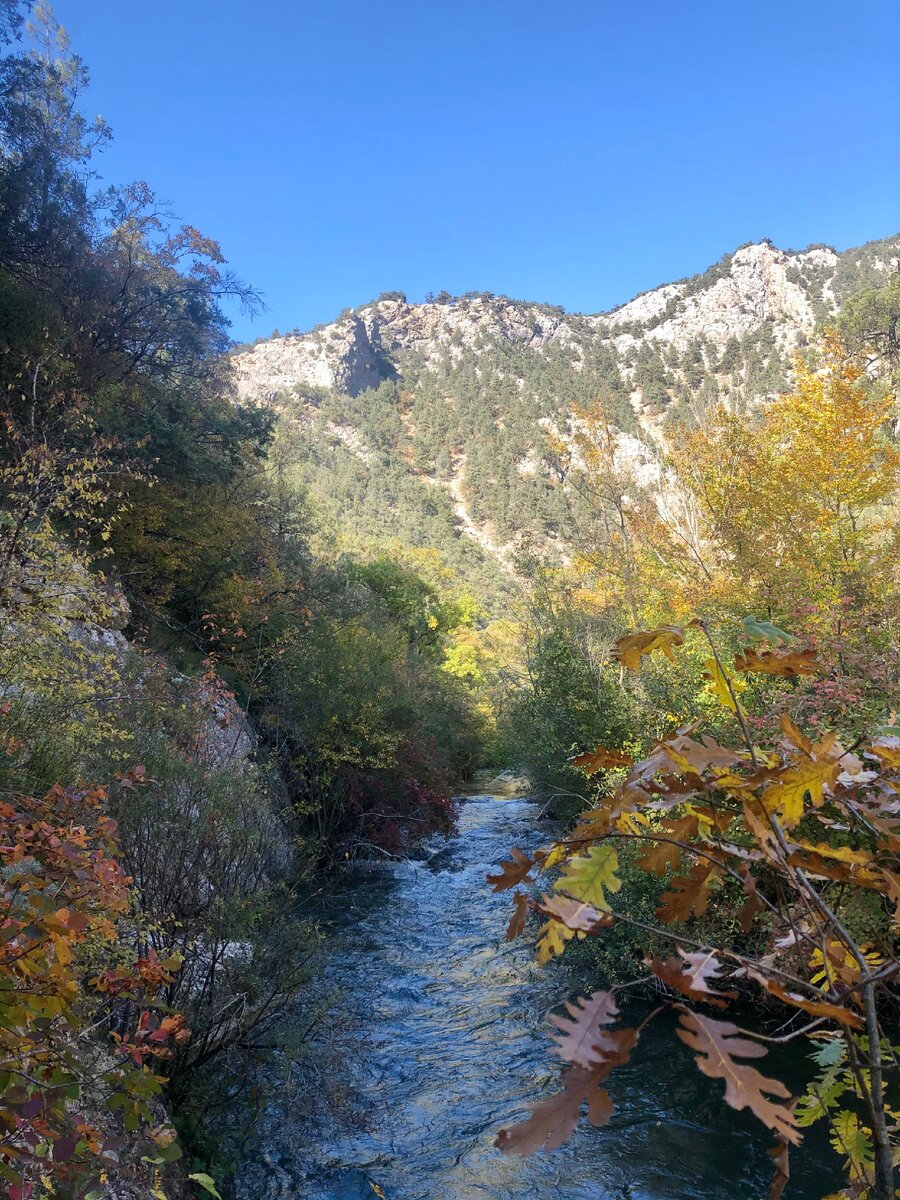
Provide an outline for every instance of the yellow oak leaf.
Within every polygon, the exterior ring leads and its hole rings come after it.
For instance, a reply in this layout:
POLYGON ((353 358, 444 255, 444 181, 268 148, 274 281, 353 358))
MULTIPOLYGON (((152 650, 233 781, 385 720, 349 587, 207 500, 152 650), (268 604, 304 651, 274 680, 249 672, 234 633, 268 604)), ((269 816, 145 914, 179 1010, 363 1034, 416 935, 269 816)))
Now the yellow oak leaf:
POLYGON ((613 893, 620 891, 621 883, 617 875, 618 859, 616 850, 609 845, 594 845, 589 848, 587 855, 569 859, 563 874, 557 882, 556 888, 601 910, 609 910, 606 892, 613 893))
POLYGON ((683 644, 686 630, 696 623, 692 621, 688 627, 663 626, 647 631, 626 635, 618 640, 613 651, 613 657, 626 668, 635 671, 639 671, 642 657, 650 654, 657 650, 661 651, 671 662, 675 661, 674 649, 683 644))
POLYGON ((551 919, 541 927, 536 946, 538 962, 542 965, 549 963, 553 957, 560 955, 563 951, 566 943, 574 937, 576 931, 557 920, 551 919))
POLYGON ((877 739, 872 743, 871 750, 881 761, 887 767, 891 768, 900 767, 900 737, 894 736, 884 736, 877 739))
MULTIPOLYGON (((720 704, 734 712, 738 711, 728 686, 728 682, 721 668, 715 658, 710 658, 704 662, 706 669, 704 676, 707 692, 717 700, 720 704)), ((731 680, 731 687, 736 695, 740 695, 746 688, 746 681, 737 677, 731 680)))
POLYGON ((813 806, 820 807, 824 801, 823 786, 834 782, 839 772, 839 762, 832 760, 811 760, 797 762, 782 772, 762 793, 761 799, 767 811, 778 816, 785 828, 794 828, 803 817, 805 796, 809 795, 813 806))

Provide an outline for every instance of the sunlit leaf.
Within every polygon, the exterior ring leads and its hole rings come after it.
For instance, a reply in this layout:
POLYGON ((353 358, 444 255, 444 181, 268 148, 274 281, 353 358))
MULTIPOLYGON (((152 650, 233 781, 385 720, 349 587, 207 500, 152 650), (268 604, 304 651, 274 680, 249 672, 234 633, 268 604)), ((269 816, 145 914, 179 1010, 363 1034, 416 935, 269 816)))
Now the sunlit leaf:
POLYGON ((197 1184, 217 1200, 222 1200, 221 1196, 212 1177, 205 1173, 200 1172, 188 1174, 188 1178, 197 1184))
POLYGON ((735 667, 738 671, 748 673, 760 673, 785 677, 793 677, 814 675, 819 667, 819 662, 815 650, 811 649, 799 650, 771 650, 758 652, 748 647, 735 659, 735 667))
POLYGON ((734 712, 738 712, 738 704, 732 695, 732 690, 737 697, 746 689, 746 681, 737 678, 730 680, 730 690, 728 680, 715 658, 709 658, 705 663, 704 679, 706 680, 706 689, 720 704, 734 712))
POLYGON ((568 759, 569 765, 580 770, 589 777, 604 769, 610 769, 630 766, 634 760, 630 755, 614 750, 610 750, 598 745, 594 750, 572 757, 568 759))
POLYGON ((560 890, 601 910, 610 908, 606 893, 617 893, 622 885, 617 875, 618 859, 616 850, 608 845, 596 845, 589 848, 586 856, 578 856, 569 860, 556 886, 560 890))
POLYGON ((662 626, 651 630, 626 635, 618 640, 613 651, 613 657, 629 670, 640 671, 642 657, 658 651, 665 655, 671 662, 675 662, 675 649, 683 644, 688 626, 662 626))
POLYGON ((512 848, 510 860, 500 863, 500 874, 490 874, 486 877, 494 892, 501 892, 516 886, 529 878, 529 873, 535 865, 535 861, 517 848, 512 848))

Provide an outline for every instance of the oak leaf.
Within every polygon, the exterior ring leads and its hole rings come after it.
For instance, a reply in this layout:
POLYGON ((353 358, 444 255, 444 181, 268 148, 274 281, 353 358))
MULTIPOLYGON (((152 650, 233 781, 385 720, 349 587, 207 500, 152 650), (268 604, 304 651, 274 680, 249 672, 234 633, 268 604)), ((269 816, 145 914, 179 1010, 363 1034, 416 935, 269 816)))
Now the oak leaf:
POLYGON ((894 924, 900 926, 900 877, 894 872, 884 869, 882 872, 885 884, 885 894, 890 901, 894 906, 892 917, 894 924))
POLYGON ((685 762, 692 771, 701 774, 710 767, 730 767, 742 761, 741 754, 722 746, 708 735, 703 735, 698 739, 692 738, 680 730, 673 736, 664 740, 662 744, 667 747, 670 755, 676 761, 685 762))
POLYGON ((607 845, 594 845, 589 848, 586 856, 579 856, 569 860, 563 873, 556 885, 557 890, 563 891, 577 899, 582 900, 600 910, 609 910, 606 893, 617 893, 622 885, 616 873, 618 866, 618 857, 615 849, 607 845))
POLYGON ((769 1200, 780 1200, 790 1177, 789 1150, 789 1144, 783 1137, 777 1137, 773 1147, 769 1150, 769 1154, 773 1161, 774 1167, 773 1175, 769 1189, 769 1200))
POLYGON ((739 702, 734 699, 746 689, 746 681, 739 679, 732 679, 729 686, 729 681, 715 658, 709 658, 704 664, 706 668, 703 677, 706 681, 706 689, 720 704, 734 712, 741 711, 739 702))
POLYGON ((737 997, 737 991, 716 991, 709 987, 710 982, 718 982, 717 977, 723 967, 713 954, 701 951, 689 952, 679 950, 680 957, 671 957, 667 959, 646 958, 645 963, 663 983, 691 999, 703 1001, 720 1008, 725 1008, 727 1001, 737 997))
POLYGON ((760 673, 786 677, 810 676, 816 674, 819 664, 815 649, 810 648, 799 650, 766 650, 758 652, 748 646, 735 659, 735 669, 745 673, 760 673))
POLYGON ((500 874, 490 874, 486 877, 494 892, 501 892, 516 886, 524 881, 529 881, 529 873, 535 865, 535 861, 517 848, 512 848, 511 859, 500 863, 500 874))
POLYGON ((557 1149, 570 1139, 577 1126, 583 1106, 587 1106, 587 1119, 596 1129, 606 1125, 613 1113, 613 1106, 607 1091, 601 1085, 615 1068, 627 1062, 638 1036, 635 1029, 623 1029, 609 1035, 609 1049, 602 1063, 592 1068, 572 1066, 562 1072, 561 1079, 563 1090, 550 1098, 531 1106, 531 1116, 511 1129, 501 1130, 495 1144, 505 1153, 531 1154, 537 1151, 557 1149))
POLYGON ((828 1002, 810 999, 794 991, 789 991, 776 981, 766 979, 765 985, 768 992, 784 1003, 802 1010, 813 1016, 827 1018, 850 1028, 863 1029, 863 1021, 859 1015, 846 1007, 828 1002))
POLYGON ((514 910, 509 922, 506 933, 506 940, 511 941, 522 934, 525 930, 529 903, 529 898, 527 893, 517 891, 513 896, 514 910))
POLYGON ((745 827, 755 840, 765 858, 771 863, 780 867, 782 861, 779 842, 770 824, 765 818, 765 811, 758 800, 753 796, 753 803, 759 805, 761 812, 755 811, 750 802, 746 800, 742 806, 742 816, 745 827))
POLYGON ((765 905, 759 894, 755 880, 746 863, 741 863, 738 868, 742 881, 742 890, 746 898, 736 914, 736 919, 741 930, 745 933, 750 931, 756 914, 765 910, 765 905))
POLYGON ((613 826, 614 822, 620 816, 618 800, 612 805, 606 805, 586 810, 580 816, 567 841, 571 844, 597 841, 608 835, 613 826))
POLYGON ((830 1141, 837 1153, 844 1155, 853 1172, 862 1180, 866 1179, 874 1163, 874 1155, 871 1129, 860 1122, 859 1118, 856 1114, 846 1110, 842 1110, 834 1114, 831 1122, 832 1132, 830 1141))
POLYGON ((822 843, 808 843, 804 841, 792 840, 792 845, 798 849, 821 857, 830 858, 856 866, 867 866, 873 862, 874 855, 868 851, 858 850, 844 846, 832 846, 822 843))
POLYGON ((900 767, 900 737, 894 736, 884 736, 876 739, 871 745, 871 750, 881 761, 888 768, 900 767))
POLYGON ((600 911, 590 904, 561 895, 550 896, 544 895, 539 902, 534 905, 541 913, 562 923, 575 932, 594 933, 615 923, 612 914, 600 911))
POLYGON ((811 850, 798 849, 791 852, 786 859, 789 864, 800 868, 812 875, 841 882, 854 884, 862 888, 878 891, 888 890, 888 883, 882 872, 853 864, 845 864, 811 850))
POLYGON ((651 630, 638 632, 624 636, 618 640, 613 651, 613 657, 626 668, 635 671, 640 671, 641 658, 659 649, 671 662, 675 662, 674 649, 683 644, 687 627, 669 626, 662 626, 651 630))
POLYGON ((540 1151, 549 1151, 557 1149, 567 1142, 575 1131, 581 1115, 582 1108, 586 1103, 588 1121, 598 1129, 607 1124, 613 1112, 613 1106, 607 1091, 599 1085, 599 1076, 597 1072, 573 1066, 562 1073, 563 1090, 548 1099, 532 1105, 530 1117, 509 1129, 501 1130, 494 1144, 504 1153, 527 1155, 540 1151))
POLYGON ((786 644, 796 643, 799 639, 777 627, 768 621, 758 621, 751 615, 746 615, 741 622, 745 635, 748 639, 761 641, 767 639, 773 642, 782 642, 786 644))
POLYGON ((761 799, 767 811, 778 816, 786 829, 795 827, 803 817, 805 799, 808 794, 812 803, 816 808, 824 803, 823 786, 833 784, 841 767, 836 759, 817 758, 804 760, 799 759, 776 775, 772 782, 762 791, 761 799))
POLYGON ((632 765, 634 761, 633 757, 620 751, 610 750, 598 745, 594 750, 571 757, 567 760, 569 765, 581 770, 588 778, 601 770, 625 767, 632 765))
POLYGON ((699 818, 695 812, 688 812, 685 816, 674 819, 669 818, 663 821, 659 833, 647 836, 652 839, 651 844, 640 852, 638 861, 642 870, 662 876, 669 870, 676 870, 681 862, 681 848, 675 843, 688 841, 698 832, 699 818))
POLYGON ((536 954, 538 962, 542 965, 549 963, 553 957, 559 956, 563 951, 567 942, 576 936, 576 931, 570 928, 561 922, 551 918, 548 922, 543 925, 539 933, 536 945, 536 954))
POLYGON ((708 905, 710 884, 716 876, 711 863, 697 863, 687 875, 674 878, 671 882, 670 888, 662 894, 656 913, 657 917, 666 923, 684 923, 693 915, 699 917, 705 914, 708 905))
POLYGON ((808 754, 812 753, 812 743, 790 719, 787 714, 782 713, 779 719, 779 724, 785 736, 785 741, 796 749, 802 750, 808 754))
POLYGON ((559 1035, 550 1035, 555 1044, 554 1054, 575 1066, 592 1067, 600 1065, 616 1048, 605 1028, 615 1020, 619 1012, 612 992, 598 991, 591 995, 577 997, 574 1002, 565 1002, 566 1014, 551 1014, 547 1020, 559 1031, 559 1035))
POLYGON ((764 1076, 754 1068, 736 1060, 766 1056, 766 1049, 758 1043, 741 1036, 738 1027, 729 1022, 718 1021, 679 1006, 678 1036, 695 1054, 698 1067, 706 1076, 725 1081, 725 1102, 737 1111, 748 1107, 760 1121, 790 1143, 797 1144, 801 1138, 793 1112, 783 1101, 790 1099, 790 1093, 781 1081, 764 1076))

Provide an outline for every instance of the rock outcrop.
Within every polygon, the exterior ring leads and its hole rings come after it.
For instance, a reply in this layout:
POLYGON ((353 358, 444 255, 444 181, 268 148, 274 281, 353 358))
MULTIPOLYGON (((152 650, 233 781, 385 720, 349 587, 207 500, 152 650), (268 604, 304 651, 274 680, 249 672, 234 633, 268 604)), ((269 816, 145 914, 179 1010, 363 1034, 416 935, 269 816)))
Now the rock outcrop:
POLYGON ((288 415, 296 430, 294 448, 310 498, 374 543, 396 537, 414 547, 439 544, 445 560, 483 578, 485 561, 511 577, 522 554, 567 562, 566 530, 558 495, 573 482, 553 444, 578 470, 579 413, 599 398, 618 435, 614 463, 642 488, 665 490, 659 451, 670 422, 697 420, 716 402, 739 407, 761 403, 789 387, 794 357, 853 292, 876 283, 900 262, 900 235, 841 253, 821 246, 799 251, 782 250, 766 241, 743 246, 695 277, 660 286, 607 313, 587 315, 486 294, 446 295, 414 305, 392 292, 308 333, 276 336, 234 354, 232 362, 239 396, 246 403, 273 404, 288 415), (389 380, 397 385, 360 402, 359 395, 389 380))
MULTIPOLYGON (((590 315, 568 314, 562 309, 483 294, 415 304, 393 298, 374 301, 309 333, 269 338, 233 357, 239 396, 246 400, 268 400, 290 391, 334 391, 352 396, 402 372, 402 357, 415 352, 432 364, 444 356, 478 355, 498 343, 538 349, 553 344, 572 345, 579 353, 606 341, 622 352, 650 341, 682 351, 699 337, 721 350, 731 338, 740 339, 769 326, 778 344, 789 351, 806 340, 821 316, 835 312, 838 302, 833 284, 844 256, 825 246, 798 252, 780 250, 767 241, 743 246, 701 275, 648 291, 609 313, 590 315)), ((873 271, 888 270, 900 254, 900 239, 892 239, 897 245, 867 256, 873 271)))

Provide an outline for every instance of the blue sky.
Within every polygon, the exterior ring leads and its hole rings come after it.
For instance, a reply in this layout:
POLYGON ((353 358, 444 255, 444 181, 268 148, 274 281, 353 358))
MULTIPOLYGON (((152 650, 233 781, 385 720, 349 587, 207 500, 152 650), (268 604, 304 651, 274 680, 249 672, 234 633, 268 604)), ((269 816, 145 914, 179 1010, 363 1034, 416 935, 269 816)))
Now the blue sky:
POLYGON ((219 240, 233 268, 264 292, 269 311, 253 323, 236 316, 233 333, 240 338, 311 326, 389 289, 421 300, 426 292, 484 290, 591 311, 606 309, 656 284, 697 272, 742 242, 769 236, 784 248, 822 241, 842 248, 900 230, 900 70, 900 4, 895 0, 744 0, 543 0, 381 0, 55 0, 54 9, 93 73, 85 108, 108 119, 116 138, 98 164, 112 182, 146 179, 180 216, 219 240))

